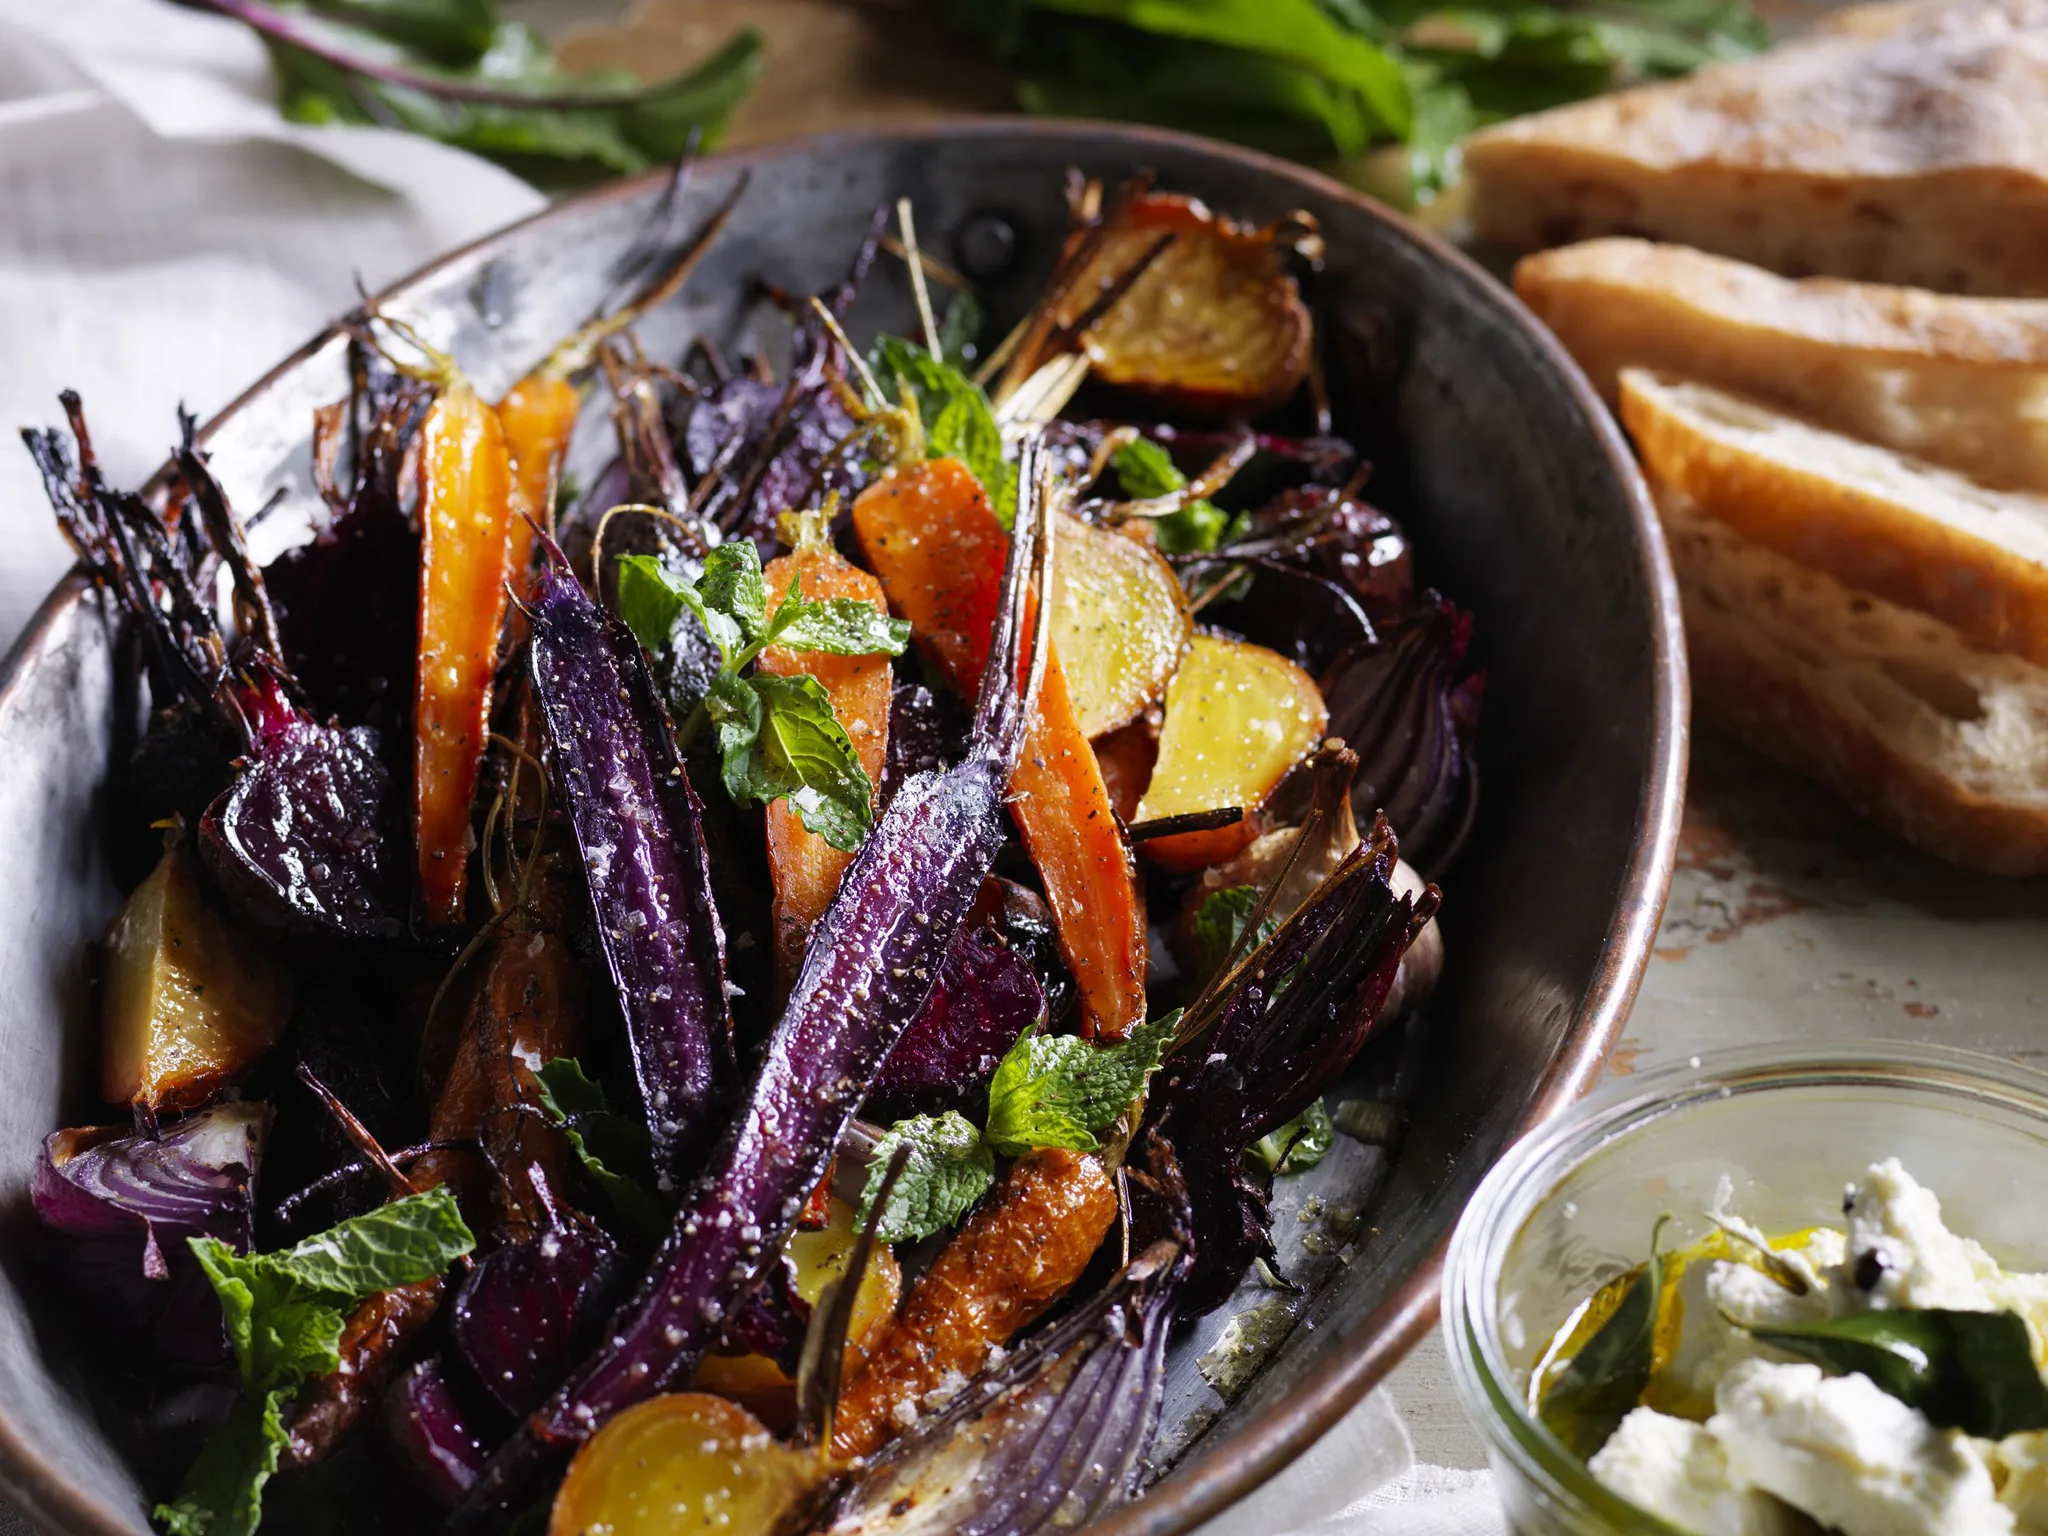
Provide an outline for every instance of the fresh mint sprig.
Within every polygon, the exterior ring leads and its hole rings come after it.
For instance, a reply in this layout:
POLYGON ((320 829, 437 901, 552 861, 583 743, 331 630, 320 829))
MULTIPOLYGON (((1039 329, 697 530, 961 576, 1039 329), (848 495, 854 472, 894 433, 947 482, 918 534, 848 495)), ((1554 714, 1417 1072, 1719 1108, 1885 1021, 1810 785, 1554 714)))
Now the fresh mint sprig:
POLYGON ((1137 1098, 1152 1073, 1160 1066, 1181 1017, 1178 1010, 1137 1029, 1122 1042, 1099 1043, 1076 1036, 1046 1036, 1035 1025, 1022 1032, 990 1079, 986 1129, 979 1129, 957 1112, 911 1118, 892 1125, 874 1151, 856 1225, 866 1222, 896 1147, 907 1144, 912 1152, 877 1228, 884 1242, 917 1240, 955 1225, 994 1184, 996 1155, 1012 1159, 1044 1147, 1090 1152, 1137 1098))
POLYGON ((681 614, 692 612, 719 650, 722 664, 705 697, 696 702, 677 733, 685 751, 707 726, 715 732, 726 790, 740 805, 758 805, 786 797, 807 829, 843 852, 858 849, 872 824, 873 786, 822 685, 811 677, 747 671, 768 646, 841 655, 900 655, 908 644, 911 626, 858 599, 806 600, 796 579, 771 613, 759 557, 750 541, 740 540, 712 549, 696 582, 673 578, 652 556, 630 555, 619 558, 618 601, 621 618, 644 647, 658 656, 668 647, 681 614))
POLYGON ((476 1246, 449 1190, 437 1188, 392 1202, 276 1253, 243 1255, 215 1237, 193 1237, 189 1245, 219 1299, 242 1385, 241 1397, 189 1470, 175 1498, 155 1511, 168 1536, 252 1536, 260 1522, 263 1489, 289 1442, 283 1415, 303 1383, 331 1373, 340 1365, 339 1346, 349 1311, 371 1295, 434 1278, 476 1246))

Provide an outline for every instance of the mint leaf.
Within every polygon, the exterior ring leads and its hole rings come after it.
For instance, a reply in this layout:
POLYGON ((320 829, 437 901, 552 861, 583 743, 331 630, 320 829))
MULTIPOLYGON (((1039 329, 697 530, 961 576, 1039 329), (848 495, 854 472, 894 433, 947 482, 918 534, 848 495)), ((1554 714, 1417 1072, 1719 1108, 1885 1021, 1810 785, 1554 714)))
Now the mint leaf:
POLYGON ((994 1182, 994 1157, 973 1124, 955 1111, 935 1116, 919 1116, 895 1123, 873 1149, 869 1175, 855 1223, 856 1229, 866 1225, 897 1147, 907 1145, 911 1152, 877 1227, 878 1240, 890 1243, 920 1239, 955 1225, 974 1205, 994 1182))
MULTIPOLYGON (((1138 438, 1117 448, 1111 461, 1127 495, 1137 499, 1152 499, 1173 494, 1187 486, 1187 477, 1176 467, 1166 449, 1150 439, 1138 438)), ((1216 549, 1231 525, 1231 516, 1206 499, 1198 499, 1180 510, 1152 520, 1155 541, 1161 550, 1170 554, 1207 553, 1216 549)))
POLYGON ((999 1064, 990 1083, 986 1139, 997 1152, 1013 1158, 1040 1146, 1092 1151, 1098 1144, 1097 1137, 1125 1112, 1162 1061, 1180 1018, 1178 1010, 1139 1028, 1124 1042, 1103 1045, 1075 1036, 1046 1036, 1035 1025, 1024 1032, 999 1064))
POLYGON ((770 626, 774 642, 791 650, 822 652, 847 656, 872 654, 901 655, 908 646, 912 626, 906 621, 892 618, 862 599, 828 599, 816 601, 784 602, 770 626))
POLYGON ((645 1241, 657 1241, 669 1227, 668 1213, 651 1191, 655 1182, 649 1134, 645 1122, 611 1111, 602 1088, 590 1080, 574 1058, 557 1058, 546 1063, 536 1075, 544 1111, 561 1126, 583 1168, 624 1224, 645 1241))
POLYGON ((940 356, 946 364, 962 371, 974 357, 976 342, 984 322, 983 307, 973 293, 963 290, 956 292, 939 324, 940 356))
POLYGON ((169 1536, 253 1536, 260 1522, 262 1490, 276 1469, 289 1438, 282 1420, 290 1389, 278 1389, 259 1397, 242 1397, 231 1407, 227 1418, 207 1442, 185 1476, 173 1501, 156 1507, 155 1517, 169 1536))
POLYGON ((816 679, 800 674, 781 676, 757 673, 746 680, 761 704, 762 717, 748 769, 750 786, 762 801, 787 796, 806 829, 845 852, 859 849, 872 824, 873 786, 847 734, 835 718, 828 693, 816 679))
POLYGON ((703 707, 714 729, 721 758, 721 775, 729 796, 740 805, 753 805, 773 798, 772 788, 761 770, 757 748, 763 719, 763 703, 748 681, 727 669, 714 680, 703 707))
POLYGON ((426 1280, 440 1274, 475 1247, 475 1238, 463 1221, 453 1193, 439 1186, 392 1202, 307 1239, 282 1253, 261 1256, 251 1262, 273 1266, 306 1290, 355 1299, 426 1280))
POLYGON ((670 580, 657 559, 646 555, 623 555, 616 560, 616 587, 618 614, 642 646, 651 653, 658 653, 669 644, 676 623, 687 605, 684 596, 670 580))
POLYGON ((705 609, 731 617, 743 643, 750 646, 760 637, 767 618, 765 584, 759 554, 750 540, 742 538, 717 546, 706 558, 701 576, 694 587, 705 609))
POLYGON ((435 1187, 347 1221, 279 1253, 244 1255, 212 1237, 192 1237, 188 1244, 217 1294, 242 1381, 243 1394, 190 1469, 176 1499, 156 1512, 171 1536, 249 1536, 260 1521, 262 1487, 275 1470, 286 1439, 282 1411, 301 1383, 336 1370, 346 1310, 372 1294, 435 1277, 475 1246, 450 1190, 435 1187))
MULTIPOLYGON (((1242 934, 1261 898, 1258 887, 1245 885, 1219 890, 1204 900, 1194 916, 1193 931, 1199 962, 1196 978, 1198 985, 1205 985, 1223 965, 1242 934)), ((1269 938, 1280 924, 1270 913, 1246 947, 1246 951, 1269 938)))
POLYGON ((214 1237, 194 1237, 189 1246, 216 1293, 243 1384, 249 1392, 263 1392, 333 1370, 338 1363, 338 1344, 345 1318, 336 1306, 300 1296, 292 1279, 261 1256, 244 1256, 214 1237))
POLYGON ((963 372, 902 337, 879 336, 869 356, 870 365, 885 393, 893 390, 899 399, 913 399, 924 426, 929 457, 954 457, 974 473, 999 520, 1007 528, 1014 516, 1017 487, 1017 469, 1004 459, 1002 435, 986 395, 963 372))
POLYGON ((1324 1101, 1319 1097, 1302 1113, 1253 1143, 1245 1154, 1269 1173, 1290 1174, 1304 1172, 1316 1166, 1327 1154, 1334 1142, 1334 1126, 1324 1101))

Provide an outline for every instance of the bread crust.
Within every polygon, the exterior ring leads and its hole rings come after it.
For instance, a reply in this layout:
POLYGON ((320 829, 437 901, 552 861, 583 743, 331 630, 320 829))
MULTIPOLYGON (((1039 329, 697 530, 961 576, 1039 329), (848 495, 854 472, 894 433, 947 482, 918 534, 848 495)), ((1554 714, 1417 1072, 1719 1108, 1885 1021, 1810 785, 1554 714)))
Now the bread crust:
POLYGON ((1975 645, 2048 663, 2048 499, 1983 491, 1944 473, 1784 419, 1780 444, 1767 444, 1763 432, 1725 431, 1694 406, 1704 404, 1768 419, 1769 413, 1754 402, 1661 376, 1627 369, 1620 378, 1621 413, 1653 482, 1675 490, 1748 538, 1856 588, 1941 619, 1975 645), (1843 476, 1841 462, 1869 462, 1874 456, 1896 472, 1901 489, 1893 494, 1843 476))
POLYGON ((2041 0, 1918 0, 1828 28, 1758 58, 1708 67, 1686 80, 1643 87, 1521 118, 1476 133, 1464 145, 1475 229, 1481 238, 1522 251, 1605 235, 1637 235, 1715 250, 1793 276, 1819 273, 1961 293, 2048 295, 2048 5, 2041 0))
POLYGON ((1848 660, 1822 633, 1811 633, 1799 645, 1786 644, 1754 596, 1772 581, 1730 572, 1733 562, 1776 562, 1784 582, 1827 583, 1846 606, 1855 595, 1760 548, 1731 549, 1738 537, 1665 493, 1659 498, 1684 607, 1695 709, 1701 720, 1729 732, 1763 755, 1819 782, 1859 813, 1932 856, 1995 875, 2028 875, 2048 872, 2048 797, 2024 800, 1981 793, 1909 750, 1881 728, 1844 676, 1848 660))
POLYGON ((1683 247, 1612 237, 1527 256, 1514 270, 1515 290, 1571 352, 1610 404, 1619 404, 1618 374, 1630 366, 1666 371, 1772 402, 1836 431, 1939 463, 1991 486, 2048 491, 2048 301, 1982 299, 1824 278, 1790 280, 1749 264, 1683 247))

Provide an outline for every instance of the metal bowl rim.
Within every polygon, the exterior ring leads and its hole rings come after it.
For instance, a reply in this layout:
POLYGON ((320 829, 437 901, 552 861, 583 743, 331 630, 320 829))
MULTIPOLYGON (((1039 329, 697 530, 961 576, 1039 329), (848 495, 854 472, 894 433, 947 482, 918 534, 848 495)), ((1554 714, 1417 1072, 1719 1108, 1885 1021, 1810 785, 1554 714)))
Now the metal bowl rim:
MULTIPOLYGON (((829 155, 842 148, 944 137, 996 139, 1030 136, 1077 145, 1122 141, 1140 164, 1149 149, 1170 149, 1227 161, 1341 204, 1383 226, 1503 312, 1558 375, 1590 427, 1627 501, 1651 610, 1651 762, 1637 811, 1635 838, 1600 961, 1576 1016, 1509 1144, 1552 1119, 1593 1084, 1629 1013, 1644 975, 1675 867, 1688 757, 1690 691, 1677 582, 1650 494, 1619 428, 1574 360, 1514 294, 1465 254, 1381 203, 1322 173, 1265 154, 1176 131, 1080 119, 1036 120, 986 115, 911 127, 845 130, 708 156, 700 163, 711 173, 799 155, 829 155)), ((1309 1448, 1395 1366, 1436 1320, 1448 1231, 1408 1276, 1280 1402, 1183 1462, 1175 1475, 1095 1528, 1099 1536, 1179 1536, 1253 1491, 1309 1448)), ((69 1480, 25 1442, 0 1408, 0 1486, 43 1522, 80 1536, 129 1536, 133 1528, 89 1490, 69 1480)), ((435 259, 385 287, 376 298, 391 301, 446 269, 515 244, 531 229, 638 195, 670 177, 666 169, 612 183, 558 203, 435 259)), ((90 588, 76 567, 50 592, 0 667, 0 713, 9 710, 69 611, 90 588)), ((272 368, 204 424, 200 441, 341 334, 332 324, 272 368)))

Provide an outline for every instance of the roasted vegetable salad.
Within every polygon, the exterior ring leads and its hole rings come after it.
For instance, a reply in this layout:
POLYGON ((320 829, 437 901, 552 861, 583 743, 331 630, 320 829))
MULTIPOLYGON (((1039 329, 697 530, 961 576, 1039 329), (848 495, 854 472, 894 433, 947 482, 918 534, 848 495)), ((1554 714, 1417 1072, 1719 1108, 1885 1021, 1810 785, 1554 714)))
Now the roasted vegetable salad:
POLYGON ((115 795, 150 850, 103 945, 97 1080, 110 1122, 50 1136, 35 1175, 46 1257, 118 1366, 171 1536, 238 1536, 347 1471, 335 1505, 403 1530, 879 1532, 1070 1529, 1144 1485, 1172 1333, 1274 1264, 1272 1186, 1322 1159, 1347 1122, 1323 1106, 1379 1023, 1426 997, 1442 964, 1436 885, 1472 827, 1479 690, 1468 616, 1416 582, 1405 533, 1363 498, 1368 466, 1331 428, 1315 362, 1312 220, 1252 228, 1140 183, 1112 190, 1074 179, 1070 234, 1040 303, 984 351, 960 280, 920 255, 909 205, 882 208, 844 283, 811 300, 768 289, 792 331, 786 372, 697 341, 685 358, 649 359, 631 328, 684 284, 733 207, 720 208, 646 291, 580 331, 496 402, 394 311, 351 317, 351 394, 318 414, 313 465, 328 517, 311 541, 259 570, 191 421, 157 490, 109 486, 74 396, 67 431, 26 432, 62 526, 133 645, 151 712, 115 795), (848 339, 863 278, 885 244, 907 262, 919 334, 848 339), (564 462, 576 421, 607 394, 618 455, 578 492, 564 462))

